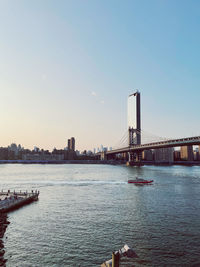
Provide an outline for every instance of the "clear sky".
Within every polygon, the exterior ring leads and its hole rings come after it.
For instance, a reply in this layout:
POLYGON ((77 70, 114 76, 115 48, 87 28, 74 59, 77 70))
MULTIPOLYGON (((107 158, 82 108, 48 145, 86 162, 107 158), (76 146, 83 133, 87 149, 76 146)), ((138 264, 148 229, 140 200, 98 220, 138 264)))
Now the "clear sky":
POLYGON ((141 93, 142 117, 142 129, 159 136, 172 137, 181 137, 195 135, 200 135, 200 125, 199 121, 200 109, 200 1, 170 0, 137 0, 78 0, 17 0, 0 0, 0 142, 0 146, 6 146, 13 142, 20 144, 27 148, 38 146, 45 149, 62 148, 67 145, 67 139, 74 135, 76 139, 76 148, 80 150, 87 149, 92 149, 101 145, 112 146, 120 140, 127 128, 127 96, 138 88, 141 93))

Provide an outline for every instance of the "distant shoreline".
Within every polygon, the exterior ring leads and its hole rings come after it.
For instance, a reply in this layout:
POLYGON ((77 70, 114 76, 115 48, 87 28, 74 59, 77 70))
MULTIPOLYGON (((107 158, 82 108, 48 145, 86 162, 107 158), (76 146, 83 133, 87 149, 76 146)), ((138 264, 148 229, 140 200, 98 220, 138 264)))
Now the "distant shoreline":
MULTIPOLYGON (((102 164, 111 165, 125 165, 126 163, 125 161, 121 161, 99 160, 0 160, 0 164, 99 164, 104 165, 102 164)), ((157 162, 145 161, 140 162, 142 163, 136 163, 134 166, 152 165, 157 166, 170 166, 174 165, 191 166, 200 166, 200 161, 184 161, 164 162, 157 162)))
POLYGON ((120 161, 111 161, 93 160, 0 160, 0 164, 112 164, 117 165, 124 164, 120 161))

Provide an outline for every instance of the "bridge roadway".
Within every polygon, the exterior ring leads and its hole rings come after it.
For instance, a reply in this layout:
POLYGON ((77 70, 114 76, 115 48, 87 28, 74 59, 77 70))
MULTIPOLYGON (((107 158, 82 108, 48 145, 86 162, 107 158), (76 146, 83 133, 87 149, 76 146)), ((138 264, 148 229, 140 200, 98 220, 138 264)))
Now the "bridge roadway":
MULTIPOLYGON (((108 155, 123 153, 130 152, 145 151, 143 150, 154 149, 164 148, 175 147, 193 145, 200 145, 200 136, 194 136, 196 137, 191 137, 176 139, 169 140, 150 143, 138 145, 133 145, 129 147, 126 147, 108 151, 105 153, 108 155)), ((102 153, 100 152, 96 154, 99 155, 102 153)))

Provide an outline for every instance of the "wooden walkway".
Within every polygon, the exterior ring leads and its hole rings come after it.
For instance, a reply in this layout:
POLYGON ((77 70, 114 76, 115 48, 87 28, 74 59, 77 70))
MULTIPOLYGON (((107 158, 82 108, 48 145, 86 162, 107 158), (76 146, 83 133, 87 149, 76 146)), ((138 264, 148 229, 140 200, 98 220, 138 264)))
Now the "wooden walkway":
POLYGON ((9 189, 6 193, 6 191, 1 191, 0 194, 0 213, 4 213, 18 208, 34 201, 38 201, 39 191, 33 191, 33 190, 30 192, 16 192, 14 191, 12 192, 11 193, 9 189))

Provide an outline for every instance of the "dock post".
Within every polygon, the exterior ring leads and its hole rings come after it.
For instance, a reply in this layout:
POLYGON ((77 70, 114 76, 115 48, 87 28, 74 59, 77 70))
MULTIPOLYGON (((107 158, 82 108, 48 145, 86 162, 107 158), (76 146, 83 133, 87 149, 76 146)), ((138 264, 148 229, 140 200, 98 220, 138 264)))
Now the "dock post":
POLYGON ((113 252, 112 255, 112 267, 119 267, 119 264, 120 256, 119 252, 113 252))

